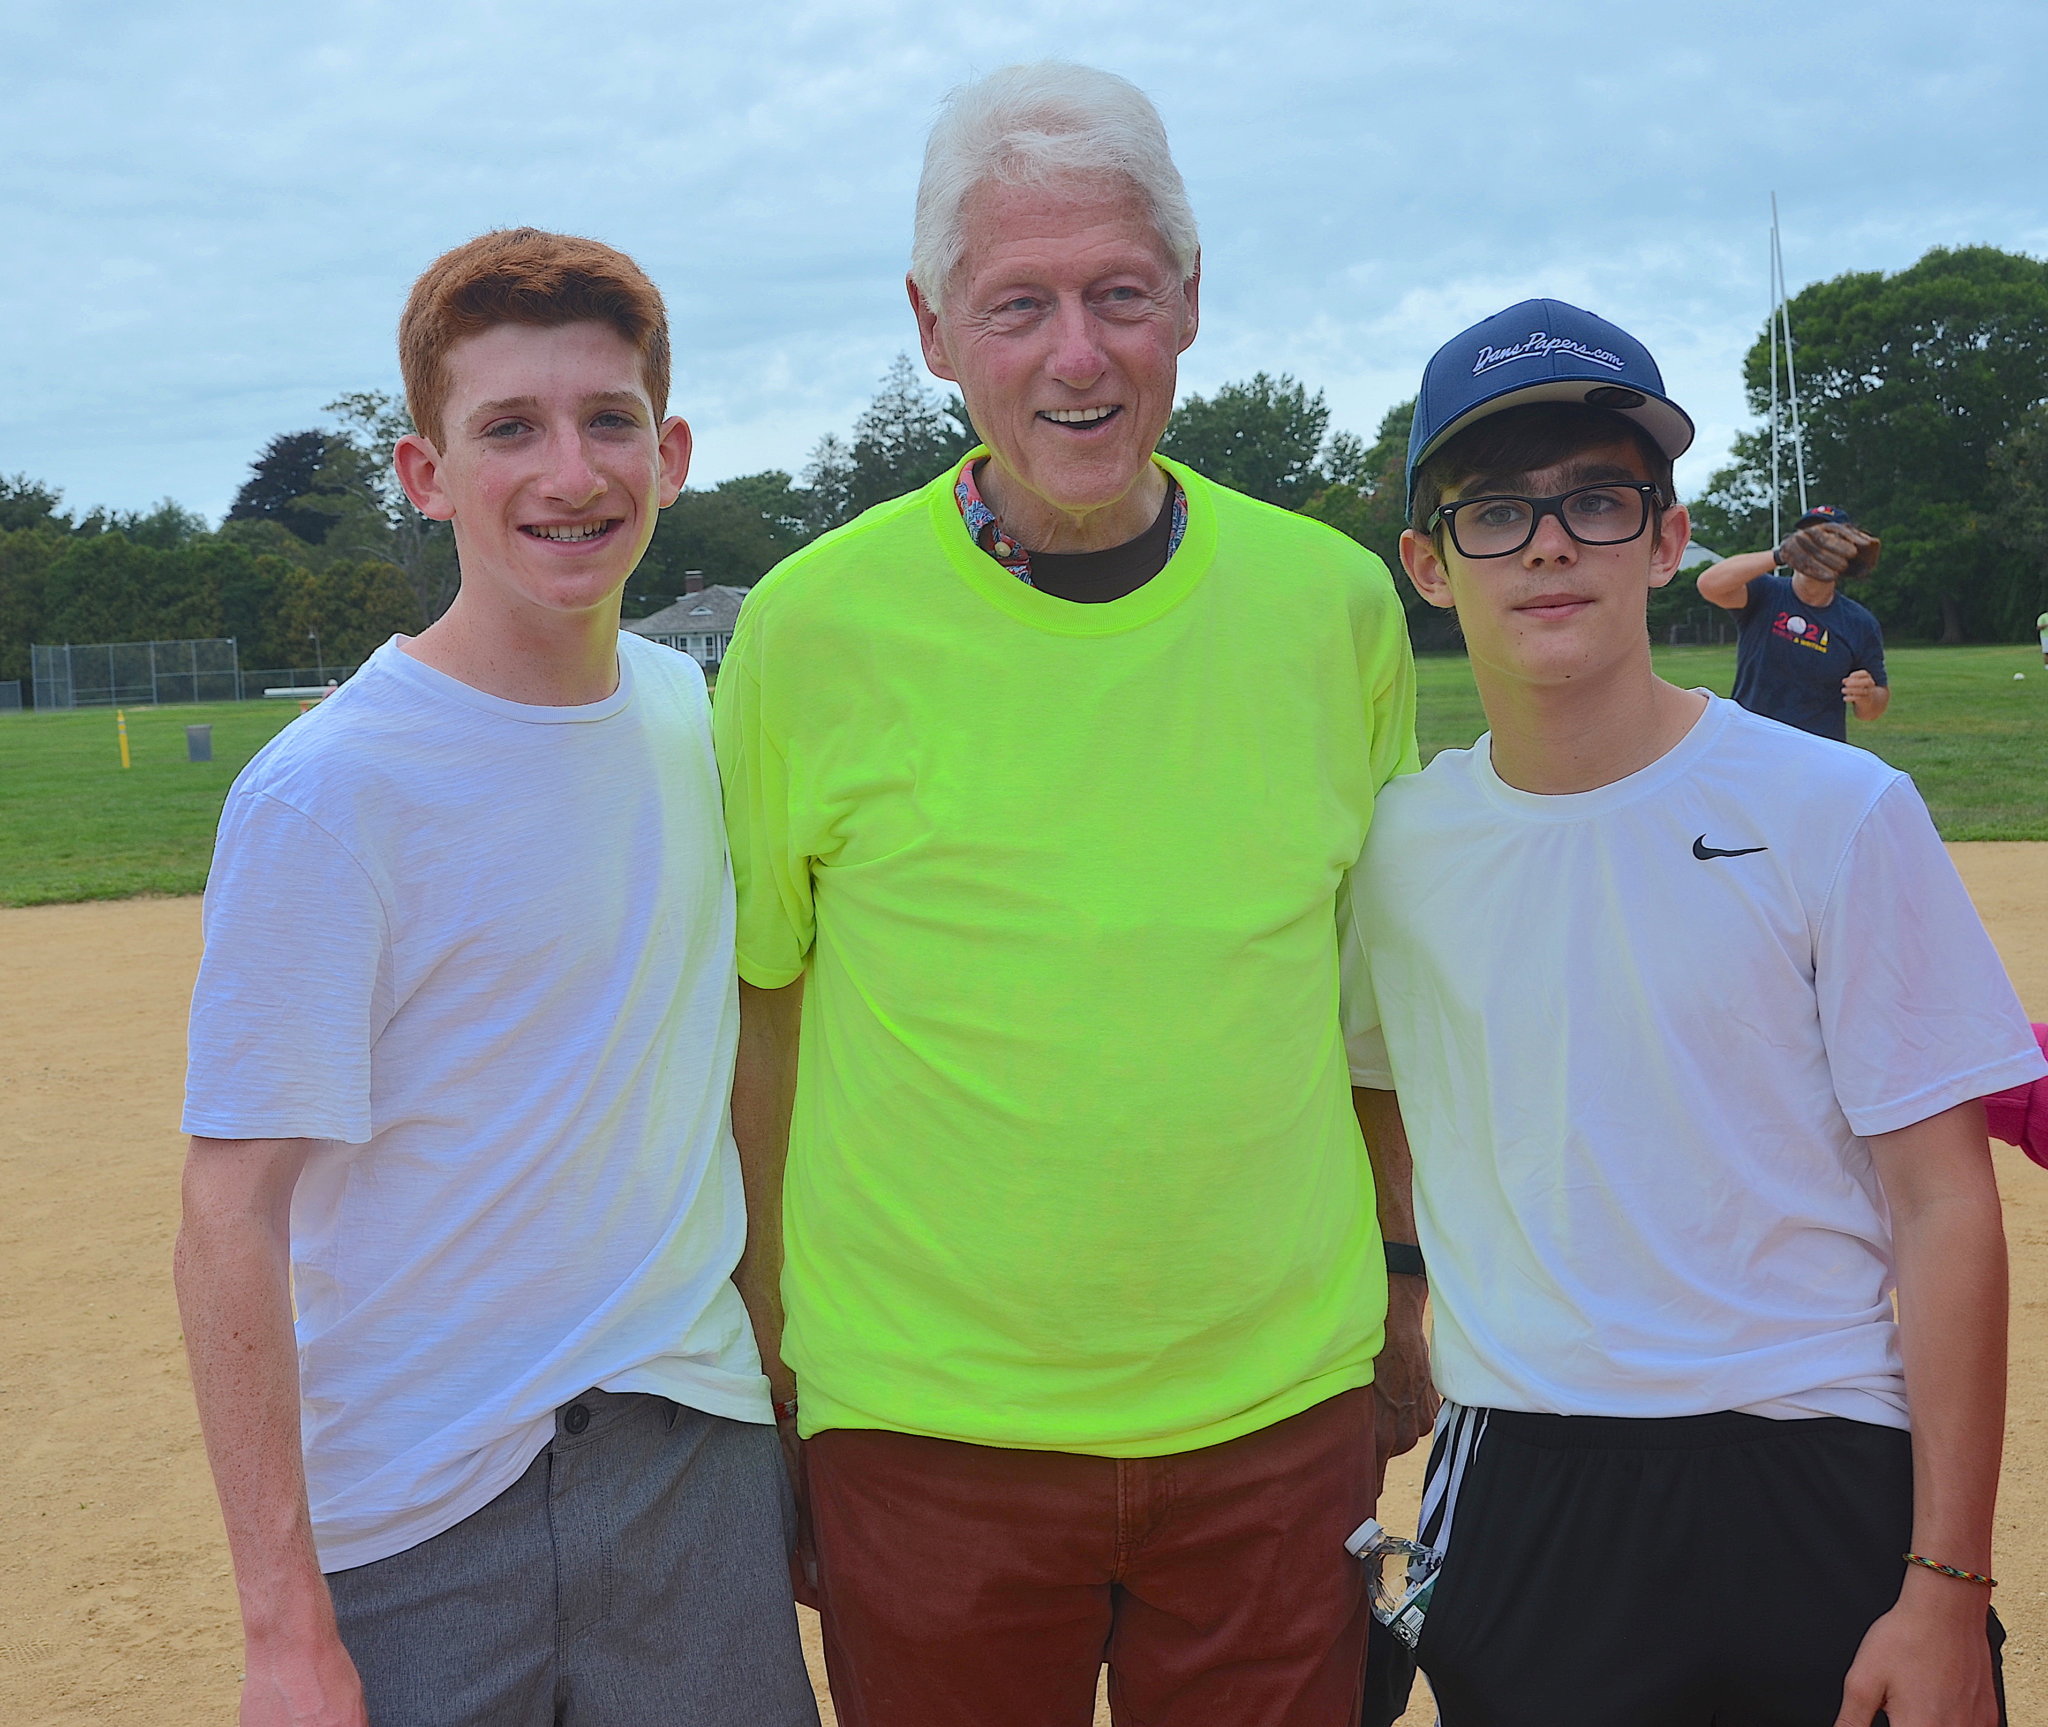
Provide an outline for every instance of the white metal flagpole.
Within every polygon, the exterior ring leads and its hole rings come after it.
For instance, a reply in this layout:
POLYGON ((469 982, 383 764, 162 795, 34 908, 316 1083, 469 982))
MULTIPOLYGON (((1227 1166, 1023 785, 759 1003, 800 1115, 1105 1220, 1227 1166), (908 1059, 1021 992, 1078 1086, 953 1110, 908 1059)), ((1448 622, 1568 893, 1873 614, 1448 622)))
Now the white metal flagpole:
POLYGON ((1792 334, 1789 323, 1789 304, 1784 281, 1781 241, 1778 237, 1776 199, 1772 193, 1777 302, 1784 343, 1788 397, 1800 512, 1803 517, 1809 507, 1807 480, 1804 461, 1803 438, 1792 334))
POLYGON ((1774 191, 1771 195, 1772 217, 1769 270, 1771 299, 1769 320, 1771 476, 1770 497, 1773 548, 1782 543, 1781 513, 1779 379, 1778 356, 1779 308, 1778 299, 1779 280, 1778 259, 1779 238, 1776 200, 1774 191))

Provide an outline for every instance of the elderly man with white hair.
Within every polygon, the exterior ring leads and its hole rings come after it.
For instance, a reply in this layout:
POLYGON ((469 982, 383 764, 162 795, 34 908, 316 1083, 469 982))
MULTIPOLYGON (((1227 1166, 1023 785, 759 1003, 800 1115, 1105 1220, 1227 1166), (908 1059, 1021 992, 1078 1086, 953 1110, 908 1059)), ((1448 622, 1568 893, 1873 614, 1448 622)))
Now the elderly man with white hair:
POLYGON ((1344 1539, 1373 1510, 1384 1460, 1427 1424, 1419 1275, 1387 1277, 1382 1241, 1413 1243, 1408 1217, 1381 1213, 1349 1086, 1337 1012, 1337 898, 1387 778, 1414 765, 1412 672, 1400 606, 1381 562, 1324 526, 1233 493, 1156 454, 1197 318, 1198 237, 1156 110, 1136 88, 1104 71, 1051 63, 1008 68, 954 94, 931 134, 918 201, 910 294, 930 369, 958 384, 983 444, 956 469, 796 554, 753 590, 722 672, 715 715, 738 889, 742 1030, 733 1108, 753 1226, 740 1274, 805 1493, 834 1700, 846 1727, 1085 1727, 1104 1662, 1117 1718, 1156 1727, 1346 1727, 1357 1719, 1369 1611, 1344 1539))

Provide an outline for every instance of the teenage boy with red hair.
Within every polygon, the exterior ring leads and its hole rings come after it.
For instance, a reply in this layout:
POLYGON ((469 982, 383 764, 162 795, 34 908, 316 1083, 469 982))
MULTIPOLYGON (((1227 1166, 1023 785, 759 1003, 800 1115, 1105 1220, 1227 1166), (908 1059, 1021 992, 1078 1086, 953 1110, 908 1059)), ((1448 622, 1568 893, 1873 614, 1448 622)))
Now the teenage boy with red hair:
POLYGON ((1793 730, 1655 675, 1644 624, 1648 593, 1674 577, 1689 531, 1671 475, 1693 432, 1642 344, 1604 320, 1557 301, 1528 301, 1466 330, 1432 359, 1417 403, 1403 563, 1425 600, 1456 612, 1491 731, 1386 789, 1350 888, 1345 1007, 1356 1086, 1397 1092, 1412 1146, 1416 1224, 1430 1277, 1440 1418, 1420 1533, 1444 1554, 1415 1649, 1448 1727, 1871 1727, 1986 1727, 2001 1717, 1988 1604, 2004 1390, 2005 1251, 1980 1097, 2045 1071, 2010 985, 1910 780, 1869 754, 1793 730))
POLYGON ((184 1121, 192 1139, 176 1273, 197 1398, 233 1556, 247 1647, 241 1721, 355 1727, 685 1722, 697 1727, 815 1727, 788 1594, 786 1489, 765 1379, 731 1276, 744 1236, 741 1193, 725 1109, 736 1037, 732 901, 704 682, 693 660, 618 632, 621 590, 688 468, 689 428, 666 412, 670 348, 661 296, 631 260, 600 243, 525 229, 488 234, 441 257, 416 284, 399 329, 413 433, 395 452, 407 495, 454 531, 462 582, 450 610, 415 638, 389 641, 332 698, 259 753, 229 795, 209 884, 184 1121))

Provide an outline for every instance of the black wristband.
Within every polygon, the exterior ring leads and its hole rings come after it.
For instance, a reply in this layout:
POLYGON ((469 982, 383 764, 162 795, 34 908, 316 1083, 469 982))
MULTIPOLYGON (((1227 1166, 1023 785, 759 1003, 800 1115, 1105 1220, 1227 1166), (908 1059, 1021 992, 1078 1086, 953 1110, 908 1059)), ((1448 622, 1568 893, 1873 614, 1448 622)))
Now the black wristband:
POLYGON ((1419 1245, 1412 1243, 1388 1241, 1383 1244, 1386 1269, 1389 1274, 1422 1277, 1427 1275, 1423 1256, 1419 1245))

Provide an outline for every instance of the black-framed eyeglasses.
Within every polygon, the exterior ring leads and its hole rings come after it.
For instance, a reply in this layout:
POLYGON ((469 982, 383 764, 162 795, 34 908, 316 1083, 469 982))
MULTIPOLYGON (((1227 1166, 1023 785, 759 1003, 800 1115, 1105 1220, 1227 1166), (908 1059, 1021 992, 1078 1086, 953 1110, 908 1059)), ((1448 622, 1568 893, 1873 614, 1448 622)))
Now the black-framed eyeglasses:
POLYGON ((1457 550, 1467 558, 1480 559, 1513 555, 1528 545, 1544 516, 1555 516, 1572 539, 1583 545, 1610 545, 1630 542, 1644 533, 1654 511, 1662 505, 1659 486, 1650 482, 1620 482, 1582 486, 1554 496, 1487 495, 1455 500, 1439 506, 1428 519, 1427 531, 1433 533, 1440 524, 1446 527, 1457 550))

